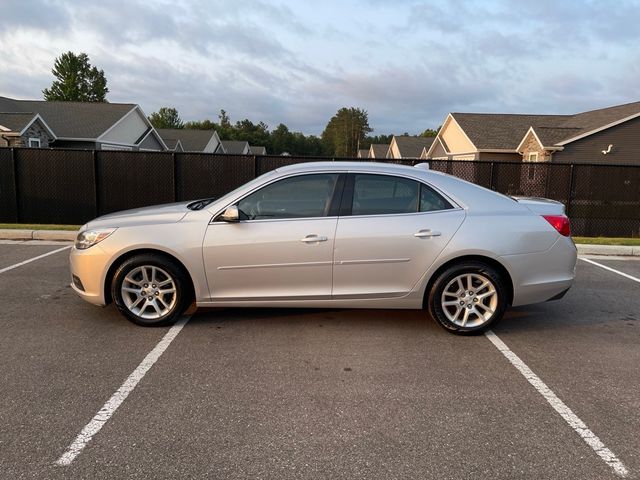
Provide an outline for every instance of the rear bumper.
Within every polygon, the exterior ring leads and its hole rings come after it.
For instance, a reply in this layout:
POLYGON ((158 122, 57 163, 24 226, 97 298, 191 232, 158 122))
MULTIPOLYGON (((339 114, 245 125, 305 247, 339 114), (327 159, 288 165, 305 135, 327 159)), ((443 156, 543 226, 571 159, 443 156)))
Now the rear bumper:
POLYGON ((575 269, 577 258, 577 251, 572 239, 565 237, 560 237, 549 250, 544 252, 504 256, 500 258, 507 267, 512 276, 514 294, 512 305, 517 306, 544 302, 562 297, 572 285, 575 277, 575 269))

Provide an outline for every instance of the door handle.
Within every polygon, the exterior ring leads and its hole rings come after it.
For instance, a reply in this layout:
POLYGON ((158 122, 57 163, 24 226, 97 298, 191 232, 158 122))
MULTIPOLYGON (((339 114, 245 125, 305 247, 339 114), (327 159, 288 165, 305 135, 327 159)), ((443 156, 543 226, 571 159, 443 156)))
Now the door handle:
POLYGON ((441 235, 441 232, 435 231, 433 231, 429 229, 424 229, 426 230, 419 230, 418 232, 414 233, 414 236, 420 238, 427 238, 439 236, 441 235))
POLYGON ((328 240, 329 239, 325 236, 320 236, 314 234, 308 235, 300 240, 301 242, 310 243, 323 242, 328 240))

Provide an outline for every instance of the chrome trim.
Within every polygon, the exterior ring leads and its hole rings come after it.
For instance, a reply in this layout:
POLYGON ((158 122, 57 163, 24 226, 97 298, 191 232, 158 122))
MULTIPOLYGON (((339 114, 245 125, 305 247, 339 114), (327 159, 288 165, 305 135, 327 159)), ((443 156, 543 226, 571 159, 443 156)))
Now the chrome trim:
POLYGON ((232 270, 253 269, 276 268, 304 267, 309 266, 321 266, 332 265, 332 261, 323 261, 321 262, 299 262, 293 263, 271 264, 242 265, 236 266, 223 266, 217 267, 217 270, 232 270))
POLYGON ((354 260, 338 260, 333 262, 334 265, 347 265, 368 264, 374 264, 397 263, 405 263, 410 261, 410 258, 399 258, 397 259, 376 259, 354 260))

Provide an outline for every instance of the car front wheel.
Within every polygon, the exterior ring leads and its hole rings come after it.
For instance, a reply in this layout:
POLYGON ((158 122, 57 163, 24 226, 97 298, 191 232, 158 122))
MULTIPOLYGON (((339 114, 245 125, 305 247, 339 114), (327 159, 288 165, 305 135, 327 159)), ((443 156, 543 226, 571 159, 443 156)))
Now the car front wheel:
POLYGON ((190 298, 187 278, 184 272, 171 261, 163 256, 151 254, 141 254, 128 259, 117 269, 114 275, 111 287, 112 297, 118 310, 131 321, 141 326, 162 326, 171 324, 178 320, 189 304, 190 298))
POLYGON ((506 291, 502 278, 495 269, 483 263, 474 261, 457 264, 450 267, 441 273, 436 279, 431 290, 428 303, 430 313, 439 324, 452 333, 463 334, 481 333, 497 323, 502 317, 506 308, 506 291))

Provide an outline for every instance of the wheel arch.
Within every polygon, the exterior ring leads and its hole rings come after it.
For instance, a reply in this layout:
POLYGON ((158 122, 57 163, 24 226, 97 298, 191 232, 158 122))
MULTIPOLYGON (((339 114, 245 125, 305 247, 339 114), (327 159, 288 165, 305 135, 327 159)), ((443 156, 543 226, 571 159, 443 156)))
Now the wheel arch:
POLYGON ((504 280, 507 291, 507 304, 511 306, 514 294, 513 280, 506 267, 496 259, 487 256, 479 255, 465 255, 451 259, 439 266, 430 277, 425 289, 423 297, 423 308, 427 308, 429 295, 435 281, 443 271, 454 265, 470 261, 476 261, 487 265, 495 269, 504 280))
POLYGON ((168 260, 176 264, 176 266, 182 270, 188 280, 190 290, 189 294, 195 299, 195 287, 193 279, 189 271, 182 261, 181 261, 175 256, 165 251, 152 248, 140 248, 138 249, 130 250, 123 253, 114 260, 109 267, 105 276, 104 287, 104 292, 105 304, 110 304, 113 300, 111 293, 111 284, 116 271, 126 260, 135 256, 143 254, 151 254, 163 257, 168 260))

